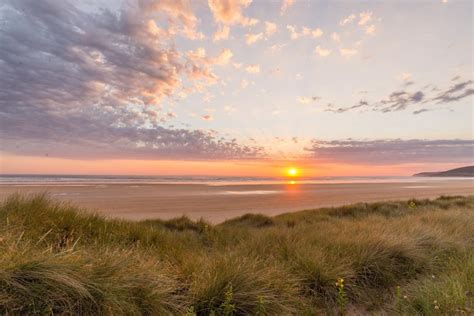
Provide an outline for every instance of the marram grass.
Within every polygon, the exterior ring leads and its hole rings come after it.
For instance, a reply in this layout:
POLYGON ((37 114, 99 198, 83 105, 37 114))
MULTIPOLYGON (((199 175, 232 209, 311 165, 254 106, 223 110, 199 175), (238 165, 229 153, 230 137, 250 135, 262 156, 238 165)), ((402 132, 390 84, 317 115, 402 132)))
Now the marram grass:
POLYGON ((270 218, 263 215, 246 215, 214 226, 202 221, 195 222, 183 217, 168 221, 152 220, 137 222, 105 219, 70 205, 50 200, 46 195, 28 196, 12 195, 0 205, 0 314, 11 315, 322 315, 468 315, 474 313, 474 197, 442 197, 435 200, 418 200, 364 204, 304 211, 270 218))

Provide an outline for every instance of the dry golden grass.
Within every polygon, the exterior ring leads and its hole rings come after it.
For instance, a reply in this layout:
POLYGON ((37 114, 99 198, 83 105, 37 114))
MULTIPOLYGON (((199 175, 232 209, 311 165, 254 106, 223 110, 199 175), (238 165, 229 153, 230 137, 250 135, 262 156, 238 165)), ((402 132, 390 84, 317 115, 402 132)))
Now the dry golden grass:
POLYGON ((76 207, 49 200, 45 195, 29 197, 14 195, 0 205, 0 313, 12 315, 38 314, 129 315, 247 315, 381 314, 420 315, 473 313, 474 271, 474 197, 442 197, 432 201, 426 200, 360 204, 343 207, 303 211, 270 218, 262 215, 246 215, 213 227, 204 221, 195 222, 183 217, 168 221, 131 222, 105 219, 82 211, 76 207))

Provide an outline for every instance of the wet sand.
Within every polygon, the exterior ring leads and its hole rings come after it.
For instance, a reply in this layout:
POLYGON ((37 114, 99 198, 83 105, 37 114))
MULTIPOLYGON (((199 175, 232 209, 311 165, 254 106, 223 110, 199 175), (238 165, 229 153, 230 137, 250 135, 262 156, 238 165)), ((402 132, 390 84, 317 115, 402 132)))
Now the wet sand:
POLYGON ((462 180, 450 180, 390 183, 339 183, 317 184, 249 184, 227 185, 183 184, 82 184, 0 185, 0 200, 15 192, 26 193, 46 192, 53 198, 65 201, 69 201, 105 216, 135 220, 159 218, 166 219, 186 215, 193 219, 203 218, 213 223, 217 223, 247 213, 259 213, 271 216, 287 212, 330 206, 336 206, 353 203, 416 198, 433 198, 443 195, 474 195, 474 180, 462 180))

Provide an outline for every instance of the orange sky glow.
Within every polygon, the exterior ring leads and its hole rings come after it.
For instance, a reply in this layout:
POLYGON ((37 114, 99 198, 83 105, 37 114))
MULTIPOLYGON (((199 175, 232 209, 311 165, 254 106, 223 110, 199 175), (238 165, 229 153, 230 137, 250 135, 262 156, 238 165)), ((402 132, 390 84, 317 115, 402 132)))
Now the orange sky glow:
MULTIPOLYGON (((293 161, 195 161, 169 160, 78 160, 47 157, 31 157, 8 155, 2 155, 0 162, 0 172, 4 174, 72 174, 87 175, 91 174, 106 175, 189 175, 198 176, 210 175, 221 176, 244 176, 267 177, 285 177, 289 167, 294 166, 299 169, 298 177, 348 176, 373 176, 384 175, 391 176, 404 175, 408 176, 428 168, 423 164, 414 164, 384 165, 377 166, 371 165, 359 165, 328 163, 318 164, 301 161, 297 162, 293 161)), ((431 164, 429 170, 442 170, 457 167, 459 164, 431 164)))

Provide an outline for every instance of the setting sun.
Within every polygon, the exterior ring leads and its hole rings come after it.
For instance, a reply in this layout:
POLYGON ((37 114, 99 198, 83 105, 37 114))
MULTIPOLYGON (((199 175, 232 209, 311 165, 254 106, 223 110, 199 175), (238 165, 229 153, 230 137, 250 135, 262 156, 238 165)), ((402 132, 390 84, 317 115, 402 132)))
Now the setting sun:
POLYGON ((286 171, 287 176, 291 177, 295 177, 299 175, 300 172, 299 169, 293 167, 289 167, 286 171))

